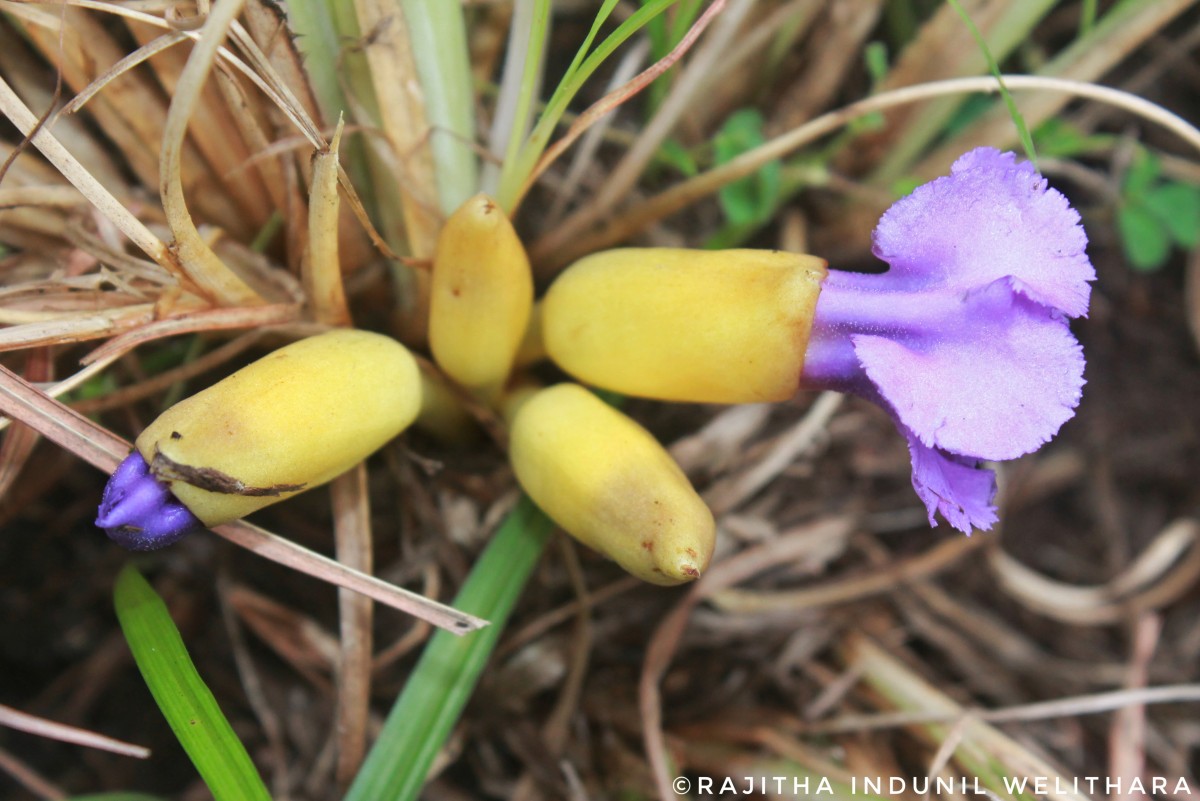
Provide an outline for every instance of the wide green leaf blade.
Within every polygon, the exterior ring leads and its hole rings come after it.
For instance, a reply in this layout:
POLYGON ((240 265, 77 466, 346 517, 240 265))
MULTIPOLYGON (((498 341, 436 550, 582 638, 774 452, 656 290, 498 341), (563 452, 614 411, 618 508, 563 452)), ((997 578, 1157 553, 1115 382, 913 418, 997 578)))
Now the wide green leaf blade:
POLYGON ((1185 248, 1193 248, 1200 244, 1200 186, 1196 186, 1178 183, 1168 183, 1146 193, 1142 199, 1142 205, 1163 223, 1175 241, 1185 248))
POLYGON ((118 576, 114 590, 114 602, 120 625, 144 680, 172 730, 217 801, 270 801, 270 796, 249 756, 221 711, 211 692, 198 673, 163 601, 132 564, 126 566, 118 576))
POLYGON ((1136 204, 1128 204, 1119 208, 1117 214, 1117 225, 1123 248, 1130 263, 1136 270, 1147 271, 1158 269, 1165 263, 1170 251, 1170 243, 1169 232, 1153 213, 1136 204))

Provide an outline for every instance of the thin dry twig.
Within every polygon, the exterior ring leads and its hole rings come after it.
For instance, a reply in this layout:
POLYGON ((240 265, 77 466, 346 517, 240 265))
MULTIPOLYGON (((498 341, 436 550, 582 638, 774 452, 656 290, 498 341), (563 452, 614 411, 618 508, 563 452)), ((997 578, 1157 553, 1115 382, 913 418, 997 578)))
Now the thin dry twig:
POLYGON ((55 784, 41 775, 31 767, 4 749, 0 748, 0 770, 6 773, 27 789, 42 798, 51 801, 56 801, 67 798, 67 794, 55 784))
MULTIPOLYGON (((878 94, 820 116, 718 167, 713 168, 646 200, 633 205, 589 233, 595 221, 590 207, 583 208, 534 243, 530 250, 531 259, 547 267, 561 266, 584 254, 608 247, 625 240, 656 222, 719 190, 723 186, 752 174, 765 164, 780 158, 868 114, 888 108, 950 94, 999 92, 1000 83, 992 76, 939 81, 878 94)), ((1179 116, 1147 100, 1120 90, 1085 82, 1025 75, 1006 75, 1001 78, 1008 89, 1058 92, 1102 102, 1123 109, 1169 130, 1200 152, 1200 130, 1179 116)))
POLYGON ((112 338, 83 357, 80 362, 85 365, 109 361, 130 352, 139 346, 158 339, 190 333, 204 333, 222 330, 241 329, 258 329, 290 322, 298 317, 298 307, 292 304, 272 304, 260 306, 225 309, 210 309, 186 312, 143 325, 118 336, 112 338))
MULTIPOLYGON (((215 533, 263 557, 341 587, 351 589, 459 635, 465 634, 487 625, 485 621, 348 567, 277 535, 243 521, 238 521, 213 528, 215 533)), ((106 473, 111 473, 132 449, 127 442, 62 404, 50 398, 6 368, 0 365, 0 413, 17 418, 52 441, 106 473)))
POLYGON ((928 578, 951 567, 970 554, 988 545, 990 540, 984 535, 978 534, 972 538, 963 537, 944 540, 919 555, 887 564, 865 575, 855 575, 800 589, 775 591, 738 590, 730 589, 710 592, 710 600, 719 608, 740 613, 765 613, 775 611, 789 611, 793 612, 849 602, 887 592, 902 583, 928 578))
MULTIPOLYGON (((13 428, 0 445, 0 498, 5 495, 17 478, 39 440, 37 433, 31 429, 18 425, 13 428)), ((53 370, 53 362, 48 349, 37 349, 28 352, 25 370, 28 381, 44 381, 49 379, 53 370)))
POLYGON ((989 553, 989 563, 999 583, 1008 594, 1028 608, 1054 619, 1078 625, 1108 625, 1126 620, 1131 612, 1165 606, 1193 588, 1200 575, 1200 520, 1182 517, 1164 528, 1144 551, 1110 582, 1102 585, 1086 587, 1055 581, 1023 565, 998 548, 989 553))
MULTIPOLYGON (((1132 706, 1164 704, 1200 703, 1200 684, 1179 684, 1117 690, 1080 695, 989 710, 971 708, 970 713, 977 720, 990 723, 1025 722, 1106 713, 1132 706)), ((933 723, 949 723, 960 718, 962 711, 905 711, 865 714, 847 714, 830 720, 803 724, 800 731, 809 734, 820 735, 877 730, 933 723)))
MULTIPOLYGON (((1147 729, 1145 704, 1137 704, 1120 708, 1113 716, 1110 727, 1109 740, 1109 775, 1120 779, 1127 787, 1131 780, 1142 775, 1145 765, 1145 745, 1147 729)), ((1138 689, 1146 687, 1149 677, 1149 665, 1155 652, 1162 626, 1162 618, 1150 612, 1138 617, 1133 626, 1133 651, 1130 656, 1126 689, 1138 689)), ((1113 800, 1133 799, 1127 794, 1113 800)))
POLYGON ((264 299, 224 264, 200 234, 188 210, 182 183, 182 153, 188 126, 219 48, 236 16, 240 13, 244 0, 227 0, 213 8, 204 25, 200 39, 195 45, 177 81, 166 119, 160 155, 160 192, 168 224, 174 237, 170 247, 172 254, 203 296, 220 306, 244 306, 261 304, 264 299))
MULTIPOLYGON (((1034 750, 981 720, 975 711, 963 707, 911 669, 905 663, 865 636, 856 632, 845 641, 844 651, 846 663, 861 665, 865 683, 886 702, 909 712, 914 710, 935 711, 947 716, 950 727, 942 723, 909 724, 921 738, 939 745, 951 737, 959 739, 954 754, 957 761, 971 771, 985 771, 997 784, 1002 776, 1023 776, 1044 777, 1052 786, 1046 796, 1055 801, 1086 801, 1086 797, 1075 789, 1050 762, 1034 750)), ((997 792, 1005 788, 993 787, 997 792)))
POLYGON ((288 801, 290 794, 290 782, 283 727, 277 714, 265 696, 262 679, 248 648, 245 636, 234 612, 231 596, 235 590, 227 572, 221 569, 218 573, 216 586, 222 619, 231 642, 234 660, 242 687, 253 712, 263 730, 274 767, 272 790, 273 797, 279 801, 288 801))
MULTIPOLYGON (((373 608, 370 598, 340 588, 338 595, 341 639, 337 676, 337 761, 335 775, 340 786, 347 786, 356 774, 365 755, 369 716, 373 642, 372 634, 373 608)), ((369 575, 373 570, 372 535, 365 463, 361 463, 331 484, 337 558, 339 562, 369 575)))
POLYGON ((749 549, 713 566, 666 615, 656 628, 647 646, 638 686, 639 708, 642 720, 645 750, 658 794, 663 801, 673 801, 675 793, 671 786, 666 746, 663 730, 660 685, 678 647, 692 612, 698 604, 711 595, 771 567, 788 562, 823 546, 828 539, 848 536, 853 524, 849 518, 830 518, 795 530, 760 546, 749 549))
POLYGON ((801 420, 785 435, 779 438, 766 453, 749 469, 715 484, 704 493, 704 498, 715 514, 719 516, 736 508, 776 478, 782 471, 795 462, 800 454, 811 450, 826 430, 829 422, 840 406, 844 396, 836 392, 827 391, 820 394, 801 420))
POLYGON ((323 323, 334 326, 351 325, 351 317, 346 301, 339 255, 339 211, 338 186, 339 160, 338 153, 344 124, 340 119, 328 149, 314 156, 309 204, 308 234, 309 238, 306 256, 302 261, 302 274, 306 297, 314 318, 323 323))
MULTIPOLYGON (((188 280, 169 253, 166 245, 156 236, 119 201, 47 130, 41 129, 32 136, 31 142, 61 173, 73 185, 140 249, 161 267, 182 280, 188 280)), ((0 76, 0 109, 24 135, 29 135, 36 128, 37 118, 19 98, 4 79, 0 76)))
POLYGON ((148 758, 151 754, 151 749, 73 726, 55 722, 17 710, 5 705, 0 705, 0 726, 11 728, 62 742, 74 744, 140 759, 148 758))

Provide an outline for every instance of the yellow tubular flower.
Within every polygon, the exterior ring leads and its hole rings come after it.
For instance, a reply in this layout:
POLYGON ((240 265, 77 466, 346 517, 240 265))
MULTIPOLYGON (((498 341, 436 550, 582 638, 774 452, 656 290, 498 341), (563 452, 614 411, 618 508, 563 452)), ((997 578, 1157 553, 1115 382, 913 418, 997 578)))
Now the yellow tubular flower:
POLYGON ((672 585, 694 580, 707 568, 715 542, 715 524, 711 513, 667 451, 642 427, 577 384, 560 384, 537 392, 516 406, 510 432, 510 459, 519 482, 532 499, 563 529, 588 546, 609 556, 634 576, 658 585, 672 585))
POLYGON ((268 355, 162 413, 138 438, 135 446, 151 471, 199 520, 209 527, 240 518, 261 508, 328 481, 355 465, 408 427, 420 409, 420 375, 414 358, 401 344, 385 336, 357 330, 336 330, 296 342, 268 355))
POLYGON ((757 250, 701 251, 667 248, 606 250, 573 263, 554 282, 542 302, 542 332, 547 354, 562 368, 581 381, 625 394, 671 401, 725 403, 784 401, 797 391, 818 294, 826 272, 825 261, 809 255, 757 250))
POLYGON ((435 358, 446 374, 462 385, 490 397, 505 383, 529 323, 534 291, 531 268, 523 246, 503 210, 491 199, 481 194, 469 199, 447 220, 439 237, 433 265, 429 331, 430 346, 435 358))

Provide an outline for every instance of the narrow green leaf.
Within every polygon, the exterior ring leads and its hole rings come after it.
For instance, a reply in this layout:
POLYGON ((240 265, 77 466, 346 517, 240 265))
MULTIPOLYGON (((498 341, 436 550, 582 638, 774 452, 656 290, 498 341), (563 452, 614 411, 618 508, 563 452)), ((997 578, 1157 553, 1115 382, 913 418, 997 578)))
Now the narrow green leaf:
POLYGON ((1098 5, 1097 0, 1083 0, 1081 7, 1079 34, 1080 38, 1086 37, 1094 30, 1096 22, 1098 5))
POLYGON ((999 82, 1001 95, 1017 130, 1019 139, 1029 161, 1037 167, 1037 156, 1032 136, 1007 87, 1004 83, 1000 69, 985 39, 969 15, 958 0, 947 0, 964 22, 985 58, 991 73, 999 82))
POLYGON ((472 146, 475 136, 474 97, 470 58, 467 45, 466 24, 461 3, 442 0, 401 0, 418 74, 426 100, 425 107, 431 129, 431 149, 435 164, 441 211, 449 215, 478 190, 477 160, 472 146))
MULTIPOLYGON (((523 139, 529 126, 537 88, 541 83, 543 54, 549 30, 550 6, 549 0, 518 0, 513 15, 513 26, 519 25, 528 13, 530 22, 528 38, 525 42, 521 76, 516 97, 515 111, 512 118, 499 181, 498 198, 505 209, 512 212, 511 202, 506 202, 506 194, 514 168, 522 151, 523 139)), ((524 35, 520 28, 514 28, 509 40, 510 52, 520 39, 517 34, 524 35)), ((503 83, 508 84, 507 73, 503 83)))
POLYGON ((162 600, 131 563, 127 564, 118 576, 114 590, 114 602, 120 625, 144 680, 175 735, 202 777, 216 801, 270 801, 270 796, 250 758, 221 711, 214 697, 198 673, 162 600))
MULTIPOLYGON (((324 122, 336 121, 340 115, 351 111, 356 107, 345 94, 348 90, 357 101, 358 106, 369 109, 374 108, 374 98, 367 84, 361 80, 366 70, 365 55, 350 45, 360 38, 356 27, 351 32, 344 29, 347 13, 353 23, 352 3, 338 3, 325 0, 289 0, 286 6, 289 26, 296 35, 296 45, 304 58, 305 71, 314 92, 324 122), (369 97, 363 98, 364 89, 369 97)), ((371 194, 370 171, 367 166, 367 154, 362 142, 354 138, 349 138, 342 144, 341 161, 359 192, 367 198, 371 194)))
POLYGON ((524 182, 545 149, 564 112, 581 87, 618 47, 678 0, 650 0, 627 18, 592 51, 588 52, 602 22, 616 5, 616 0, 605 0, 587 37, 553 93, 532 131, 514 156, 511 142, 504 163, 496 198, 502 207, 511 212, 524 182))
POLYGON ((1142 199, 1142 205, 1163 223, 1175 242, 1188 249, 1195 248, 1200 242, 1200 186, 1177 183, 1167 183, 1146 193, 1142 199))
POLYGON ((454 602, 457 608, 492 621, 487 628, 459 637, 440 631, 432 637, 390 713, 378 738, 346 795, 344 801, 409 801, 419 796, 435 756, 443 746, 472 693, 511 612, 554 526, 532 502, 523 497, 506 519, 472 569, 454 602))
POLYGON ((346 103, 342 88, 340 70, 342 45, 329 3, 324 0, 291 0, 287 5, 288 24, 296 36, 296 44, 305 60, 305 71, 322 112, 328 118, 333 119, 346 110, 346 103))
POLYGON ((1143 271, 1151 271, 1160 268, 1165 262, 1169 254, 1170 246, 1169 232, 1156 216, 1140 205, 1130 204, 1118 208, 1117 225, 1123 247, 1130 264, 1136 269, 1143 271))

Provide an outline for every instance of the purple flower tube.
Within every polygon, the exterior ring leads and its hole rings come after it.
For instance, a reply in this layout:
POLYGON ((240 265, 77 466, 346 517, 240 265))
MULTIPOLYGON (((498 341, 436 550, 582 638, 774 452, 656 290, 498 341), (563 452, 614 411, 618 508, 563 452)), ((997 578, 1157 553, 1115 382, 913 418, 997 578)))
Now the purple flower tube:
POLYGON ((1083 387, 1084 356, 1067 320, 1086 315, 1094 270, 1085 253, 1086 239, 1077 214, 1029 163, 1016 163, 1014 154, 981 147, 957 159, 949 176, 933 180, 894 204, 882 217, 874 233, 873 253, 891 266, 882 275, 832 271, 821 289, 801 380, 802 388, 836 390, 863 396, 887 410, 909 442, 913 486, 927 508, 931 526, 939 511, 951 525, 969 534, 972 528, 989 529, 996 520, 995 475, 980 462, 1015 458, 1040 448, 1073 415, 1083 387))
POLYGON ((105 488, 95 525, 105 530, 110 539, 127 549, 137 551, 155 550, 173 544, 195 530, 202 529, 203 525, 190 510, 173 496, 167 486, 152 475, 144 458, 135 450, 116 469, 105 488))

